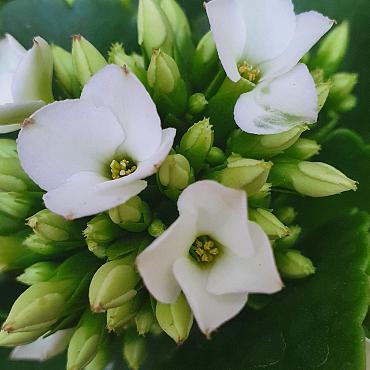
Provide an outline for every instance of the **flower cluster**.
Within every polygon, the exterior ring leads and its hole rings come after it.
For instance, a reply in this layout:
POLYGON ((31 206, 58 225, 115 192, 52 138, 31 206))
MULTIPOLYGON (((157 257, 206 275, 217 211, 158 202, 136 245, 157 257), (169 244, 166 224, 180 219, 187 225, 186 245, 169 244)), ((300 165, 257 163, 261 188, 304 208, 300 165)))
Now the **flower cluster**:
POLYGON ((333 25, 333 21, 314 11, 296 15, 291 0, 212 0, 205 5, 211 29, 195 47, 186 15, 175 0, 139 0, 138 31, 142 54, 128 54, 121 44, 113 44, 107 59, 82 35, 73 36, 71 53, 36 36, 32 49, 27 51, 9 34, 0 43, 0 78, 3 83, 0 107, 0 133, 20 130, 16 142, 10 137, 0 138, 0 271, 15 274, 18 281, 28 287, 14 302, 0 332, 0 346, 16 347, 12 354, 13 359, 47 359, 69 348, 67 370, 102 370, 111 360, 111 342, 123 337, 125 359, 132 369, 138 369, 145 358, 145 335, 167 334, 178 344, 188 339, 194 317, 201 331, 207 336, 240 312, 246 304, 257 309, 253 302, 254 294, 274 294, 283 288, 283 279, 305 278, 315 272, 315 266, 295 246, 301 231, 286 193, 314 197, 324 197, 356 189, 356 183, 328 164, 310 161, 320 150, 320 141, 332 128, 341 113, 354 107, 355 98, 351 93, 356 81, 354 74, 335 73, 345 53, 348 25, 341 25, 325 38, 315 56, 306 54, 333 25), (323 108, 324 123, 315 124, 323 108))

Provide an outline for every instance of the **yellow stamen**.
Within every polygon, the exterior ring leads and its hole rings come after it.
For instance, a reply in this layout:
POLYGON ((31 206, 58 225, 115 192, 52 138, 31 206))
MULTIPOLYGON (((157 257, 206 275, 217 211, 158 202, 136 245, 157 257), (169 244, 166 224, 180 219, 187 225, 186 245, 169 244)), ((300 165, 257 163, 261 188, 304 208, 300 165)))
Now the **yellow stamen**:
POLYGON ((261 72, 259 69, 250 64, 245 61, 244 61, 238 64, 238 70, 241 76, 246 79, 253 83, 257 83, 260 78, 261 72))
POLYGON ((189 252, 192 257, 198 262, 202 264, 207 264, 212 263, 215 259, 220 253, 219 246, 217 243, 207 236, 201 236, 196 239, 191 247, 189 252))
POLYGON ((131 161, 132 160, 122 159, 121 161, 113 160, 110 165, 112 179, 119 179, 119 178, 127 176, 133 173, 137 168, 136 164, 131 161))

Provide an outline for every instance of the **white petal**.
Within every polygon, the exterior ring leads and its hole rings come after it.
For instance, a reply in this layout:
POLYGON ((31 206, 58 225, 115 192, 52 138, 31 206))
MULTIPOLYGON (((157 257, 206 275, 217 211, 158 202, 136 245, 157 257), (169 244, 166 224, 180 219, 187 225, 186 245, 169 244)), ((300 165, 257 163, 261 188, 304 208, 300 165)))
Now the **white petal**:
POLYGON ((54 189, 76 173, 83 171, 90 171, 101 173, 109 171, 109 166, 114 157, 116 150, 124 138, 123 132, 115 117, 108 108, 98 108, 90 103, 77 100, 66 100, 51 104, 37 111, 31 118, 31 123, 23 127, 18 138, 18 151, 22 166, 30 177, 42 188, 46 190, 54 189))
POLYGON ((147 185, 146 181, 140 180, 135 180, 128 182, 124 182, 119 186, 111 186, 116 180, 107 181, 107 179, 93 172, 81 172, 74 175, 55 189, 50 191, 43 197, 46 207, 53 212, 63 216, 68 219, 74 219, 96 214, 124 203, 129 199, 141 192, 147 185))
POLYGON ((187 255, 190 248, 196 237, 195 219, 189 215, 181 215, 169 228, 138 256, 136 262, 138 269, 149 292, 159 301, 163 303, 173 303, 180 292, 180 288, 173 274, 173 266, 176 260, 187 255))
POLYGON ((305 65, 300 64, 289 72, 282 75, 269 82, 261 83, 252 91, 242 95, 238 100, 234 109, 234 116, 236 124, 245 132, 256 134, 273 134, 286 131, 299 124, 316 122, 318 113, 317 103, 317 93, 313 79, 305 65))
POLYGON ((277 58, 267 62, 260 66, 263 73, 263 80, 274 78, 273 77, 279 75, 288 71, 296 65, 299 61, 320 39, 324 34, 328 32, 333 25, 334 21, 314 11, 304 13, 297 15, 297 25, 294 37, 285 51, 277 58))
POLYGON ((73 333, 74 329, 68 329, 64 330, 61 330, 45 338, 41 337, 34 342, 26 345, 15 347, 10 356, 11 360, 29 360, 38 361, 42 362, 54 357, 63 352, 67 347, 70 339, 73 333))
POLYGON ((31 102, 17 103, 11 103, 0 105, 0 133, 5 133, 15 131, 20 129, 20 124, 28 117, 37 110, 42 107, 45 103, 41 101, 29 101, 31 102))
POLYGON ((255 253, 251 258, 240 258, 228 250, 223 253, 212 267, 207 286, 207 290, 212 293, 218 295, 229 293, 241 293, 245 292, 252 293, 274 293, 280 290, 283 285, 276 266, 272 249, 268 238, 259 226, 253 222, 249 222, 249 230, 252 236, 255 253))
POLYGON ((237 65, 242 56, 245 45, 246 35, 246 30, 243 18, 237 0, 214 0, 204 4, 206 9, 209 20, 212 33, 217 49, 220 60, 227 75, 232 81, 237 82, 240 78, 237 65))
POLYGON ((41 100, 47 103, 51 102, 54 100, 52 92, 53 57, 51 49, 47 42, 39 37, 34 38, 34 45, 27 53, 17 68, 12 83, 12 94, 15 102, 20 102, 37 100, 41 100))
POLYGON ((186 188, 182 193, 178 201, 178 207, 180 214, 184 214, 188 213, 196 215, 197 221, 197 230, 198 236, 207 235, 213 238, 218 242, 225 246, 241 257, 247 257, 253 253, 252 242, 248 232, 247 215, 247 204, 245 192, 238 190, 225 187, 213 181, 199 181, 186 188))
POLYGON ((182 290, 185 295, 200 329, 207 335, 224 323, 239 313, 247 301, 248 295, 244 293, 240 294, 233 294, 215 295, 207 291, 206 287, 207 285, 209 270, 200 268, 188 258, 183 258, 176 261, 174 265, 174 273, 177 280, 180 285, 182 290))
POLYGON ((293 38, 296 26, 296 17, 294 11, 292 0, 238 0, 240 5, 246 27, 246 46, 243 55, 248 63, 257 66, 264 61, 272 59, 278 56, 286 49, 293 38))
POLYGON ((80 99, 91 101, 98 106, 106 106, 110 108, 116 116, 124 131, 126 139, 123 145, 125 154, 137 161, 141 161, 150 157, 158 148, 161 142, 161 122, 154 103, 142 83, 130 72, 125 68, 114 65, 108 65, 101 70, 94 76, 90 80, 84 88, 80 99))

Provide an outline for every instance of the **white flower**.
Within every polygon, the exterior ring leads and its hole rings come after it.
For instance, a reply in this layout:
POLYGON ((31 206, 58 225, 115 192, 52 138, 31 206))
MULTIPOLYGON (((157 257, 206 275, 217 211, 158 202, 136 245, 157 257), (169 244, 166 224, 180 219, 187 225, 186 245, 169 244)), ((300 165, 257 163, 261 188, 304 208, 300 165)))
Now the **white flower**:
POLYGON ((53 56, 50 48, 46 41, 39 37, 36 37, 33 42, 33 47, 27 51, 8 33, 4 38, 0 40, 0 83, 1 87, 0 94, 0 133, 5 133, 14 131, 20 129, 20 123, 27 117, 46 103, 53 101, 52 86, 53 56))
POLYGON ((35 341, 29 344, 15 347, 12 352, 10 356, 11 360, 27 360, 38 361, 43 362, 51 358, 56 356, 64 351, 67 347, 74 331, 74 329, 66 329, 58 331, 51 335, 45 338, 41 337, 35 341))
POLYGON ((175 129, 162 130, 160 119, 153 102, 144 87, 135 76, 126 69, 113 65, 108 65, 91 78, 85 87, 79 100, 67 100, 53 103, 39 110, 24 123, 18 138, 18 152, 23 167, 27 173, 42 189, 47 190, 44 200, 47 207, 52 211, 69 219, 91 215, 118 206, 145 189, 147 183, 143 179, 155 173, 171 149, 175 134, 175 129))
POLYGON ((205 5, 220 59, 227 75, 232 81, 237 82, 243 77, 258 85, 256 89, 241 96, 235 107, 235 120, 238 126, 244 131, 257 134, 272 134, 288 130, 297 124, 302 122, 313 123, 317 120, 318 109, 317 94, 313 80, 307 68, 303 65, 296 66, 299 61, 312 47, 332 26, 334 22, 328 18, 314 11, 306 12, 295 16, 292 0, 212 0, 205 5))
POLYGON ((179 218, 137 258, 137 266, 147 288, 156 299, 163 303, 173 303, 182 289, 187 299, 201 330, 207 335, 222 324, 237 314, 244 306, 247 301, 248 293, 275 293, 283 287, 275 264, 272 250, 268 238, 258 225, 247 220, 246 192, 225 187, 213 181, 199 181, 184 190, 178 201, 179 218))

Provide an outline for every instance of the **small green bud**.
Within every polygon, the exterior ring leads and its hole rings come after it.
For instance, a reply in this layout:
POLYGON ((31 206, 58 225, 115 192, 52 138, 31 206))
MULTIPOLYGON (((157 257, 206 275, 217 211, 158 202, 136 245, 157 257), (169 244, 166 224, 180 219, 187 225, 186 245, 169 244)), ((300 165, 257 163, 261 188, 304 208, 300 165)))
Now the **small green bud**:
POLYGON ((289 279, 299 279, 304 278, 310 275, 315 273, 315 268, 310 259, 302 255, 301 252, 294 250, 290 250, 286 251, 278 251, 275 255, 275 259, 279 270, 282 276, 289 279))
POLYGON ((339 67, 342 62, 347 51, 349 40, 349 25, 348 21, 344 21, 325 37, 323 41, 321 42, 315 58, 314 57, 313 65, 322 69, 325 71, 326 75, 330 75, 334 73, 339 67))
POLYGON ((285 154, 289 157, 296 159, 302 160, 306 160, 311 158, 319 153, 321 149, 321 145, 320 145, 314 140, 304 138, 300 138, 297 142, 286 151, 285 150, 285 154))
POLYGON ((82 235, 82 231, 81 224, 77 221, 68 221, 63 217, 54 213, 47 209, 44 209, 35 214, 27 219, 27 225, 32 228, 35 234, 47 241, 56 242, 73 242, 77 245, 83 245, 84 241, 82 235))
POLYGON ((342 113, 350 111, 354 109, 357 105, 358 100, 356 96, 352 95, 349 95, 337 106, 337 110, 342 113))
POLYGON ((0 158, 18 158, 16 141, 12 139, 2 138, 0 140, 0 158))
POLYGON ((79 97, 80 93, 80 88, 79 83, 75 74, 73 65, 72 54, 68 52, 62 48, 56 45, 51 45, 54 61, 54 68, 56 79, 58 85, 65 94, 69 97, 75 98, 79 97))
POLYGON ((11 217, 3 212, 0 212, 0 235, 8 235, 13 234, 22 230, 24 230, 24 220, 11 217))
POLYGON ((212 166, 217 166, 223 164, 226 160, 226 156, 224 152, 219 148, 215 146, 213 146, 210 150, 206 158, 206 162, 212 166))
POLYGON ((155 321, 154 315, 153 314, 153 310, 150 301, 148 300, 141 308, 137 314, 135 318, 136 327, 137 329, 137 333, 140 335, 144 335, 150 332, 151 329, 155 321))
POLYGON ((94 315, 88 310, 86 310, 81 319, 75 331, 72 336, 68 349, 67 360, 67 370, 78 370, 82 369, 90 363, 98 353, 99 347, 104 338, 105 315, 94 315))
POLYGON ((275 239, 284 237, 289 234, 289 228, 282 223, 278 218, 269 211, 261 208, 251 209, 250 208, 249 213, 250 220, 254 221, 261 226, 264 232, 268 235, 270 239, 275 239))
POLYGON ((21 193, 17 192, 0 192, 0 211, 7 215, 16 219, 25 219, 30 216, 42 207, 42 193, 38 193, 24 192, 21 193))
POLYGON ((188 160, 195 173, 198 173, 201 169, 213 144, 214 137, 214 133, 211 125, 210 124, 209 119, 204 119, 190 127, 186 133, 183 136, 181 140, 179 149, 179 153, 185 156, 188 160))
POLYGON ((329 95, 330 91, 332 87, 332 83, 330 82, 322 82, 324 83, 317 84, 316 87, 317 92, 318 96, 318 112, 320 112, 324 106, 326 102, 329 95))
POLYGON ((332 87, 328 99, 328 106, 332 109, 342 111, 341 105, 348 97, 352 97, 351 93, 358 82, 358 74, 354 73, 346 73, 338 73, 332 76, 332 87))
POLYGON ((175 61, 172 57, 160 50, 155 50, 152 55, 149 67, 148 66, 147 77, 148 83, 152 90, 152 96, 157 105, 160 112, 164 114, 170 113, 176 116, 180 116, 184 114, 187 106, 188 96, 186 85, 184 81, 181 77, 179 69, 175 61))
POLYGON ((286 206, 281 208, 280 208, 275 211, 276 215, 281 222, 287 225, 291 225, 293 223, 297 216, 297 213, 293 207, 286 206))
POLYGON ((162 164, 157 174, 157 178, 160 185, 161 191, 168 197, 173 200, 177 200, 183 189, 185 189, 188 185, 194 181, 194 177, 190 165, 188 161, 183 155, 179 154, 170 154, 165 160, 162 164))
POLYGON ((4 331, 0 331, 0 346, 3 347, 14 347, 31 343, 38 339, 41 335, 43 335, 45 331, 41 331, 39 332, 35 331, 29 332, 24 332, 8 333, 4 331))
POLYGON ((33 285, 37 283, 48 281, 55 273, 56 269, 58 265, 52 262, 38 262, 26 268, 22 274, 17 277, 17 281, 24 284, 29 286, 33 285))
POLYGON ((138 17, 138 41, 148 59, 150 59, 154 50, 160 49, 170 56, 173 56, 174 41, 174 37, 171 26, 166 16, 161 8, 155 0, 139 0, 138 17))
POLYGON ((236 155, 232 155, 227 160, 227 167, 221 170, 210 172, 212 173, 207 174, 207 178, 217 181, 225 186, 245 190, 250 196, 256 194, 262 187, 266 183, 272 164, 271 162, 266 162, 262 160, 247 159, 236 155))
POLYGON ((299 225, 294 225, 289 227, 290 232, 289 235, 283 238, 279 239, 276 243, 275 247, 281 249, 285 249, 290 248, 295 245, 301 233, 302 229, 299 225))
POLYGON ((258 159, 264 159, 272 157, 282 153, 296 142, 300 138, 301 134, 308 129, 306 125, 300 125, 293 128, 288 131, 277 134, 267 135, 255 135, 246 133, 240 130, 235 130, 228 141, 228 152, 239 154, 244 157, 258 159))
POLYGON ((65 1, 68 5, 72 7, 76 1, 77 0, 65 0, 65 1))
POLYGON ((196 93, 192 95, 191 95, 188 102, 188 112, 192 115, 197 115, 203 112, 206 107, 208 103, 207 99, 203 93, 196 93))
POLYGON ((197 45, 193 60, 192 69, 192 81, 196 88, 200 90, 204 90, 211 82, 217 73, 218 67, 218 56, 216 46, 213 39, 211 31, 210 31, 204 35, 197 45))
POLYGON ((74 71, 77 78, 81 85, 84 86, 93 75, 101 69, 107 65, 107 63, 105 59, 99 51, 88 41, 80 35, 74 35, 72 43, 72 56, 74 71))
POLYGON ((272 184, 270 183, 265 183, 258 192, 248 197, 248 204, 254 208, 266 208, 268 207, 270 203, 270 199, 272 184))
POLYGON ((177 299, 173 304, 164 304, 157 301, 156 312, 156 316, 159 324, 162 329, 178 344, 182 343, 188 338, 191 328, 193 324, 193 317, 192 312, 185 298, 185 296, 181 293, 177 299))
POLYGON ((143 231, 147 228, 151 221, 152 215, 149 207, 147 203, 143 201, 137 196, 135 196, 127 201, 127 202, 121 205, 109 210, 109 215, 111 219, 115 224, 119 225, 122 229, 133 232, 139 232, 143 231))
POLYGON ((122 229, 118 226, 112 222, 108 215, 102 213, 96 216, 87 223, 87 228, 83 231, 89 250, 94 253, 97 257, 102 258, 106 257, 106 249, 113 241, 118 239, 123 233, 122 229))
POLYGON ((107 368, 107 366, 111 360, 111 356, 110 343, 107 337, 102 340, 102 341, 98 349, 98 351, 96 355, 92 361, 86 366, 84 370, 103 370, 107 368))
POLYGON ((119 307, 136 296, 137 292, 135 288, 140 279, 133 266, 127 258, 107 262, 99 268, 92 279, 89 290, 89 298, 92 312, 105 312, 107 309, 119 307))
POLYGON ((270 174, 270 178, 274 185, 294 190, 303 195, 314 197, 323 197, 333 195, 351 190, 356 190, 357 188, 356 182, 348 178, 344 174, 333 167, 327 164, 319 162, 312 162, 293 160, 283 160, 281 161, 275 162, 270 174))
POLYGON ((134 329, 131 328, 125 332, 123 346, 123 355, 127 363, 129 368, 133 370, 139 370, 146 357, 145 343, 145 339, 137 334, 134 329))
POLYGON ((148 231, 149 235, 150 235, 155 238, 159 237, 166 229, 166 225, 159 219, 154 219, 150 225, 149 224, 148 231))

